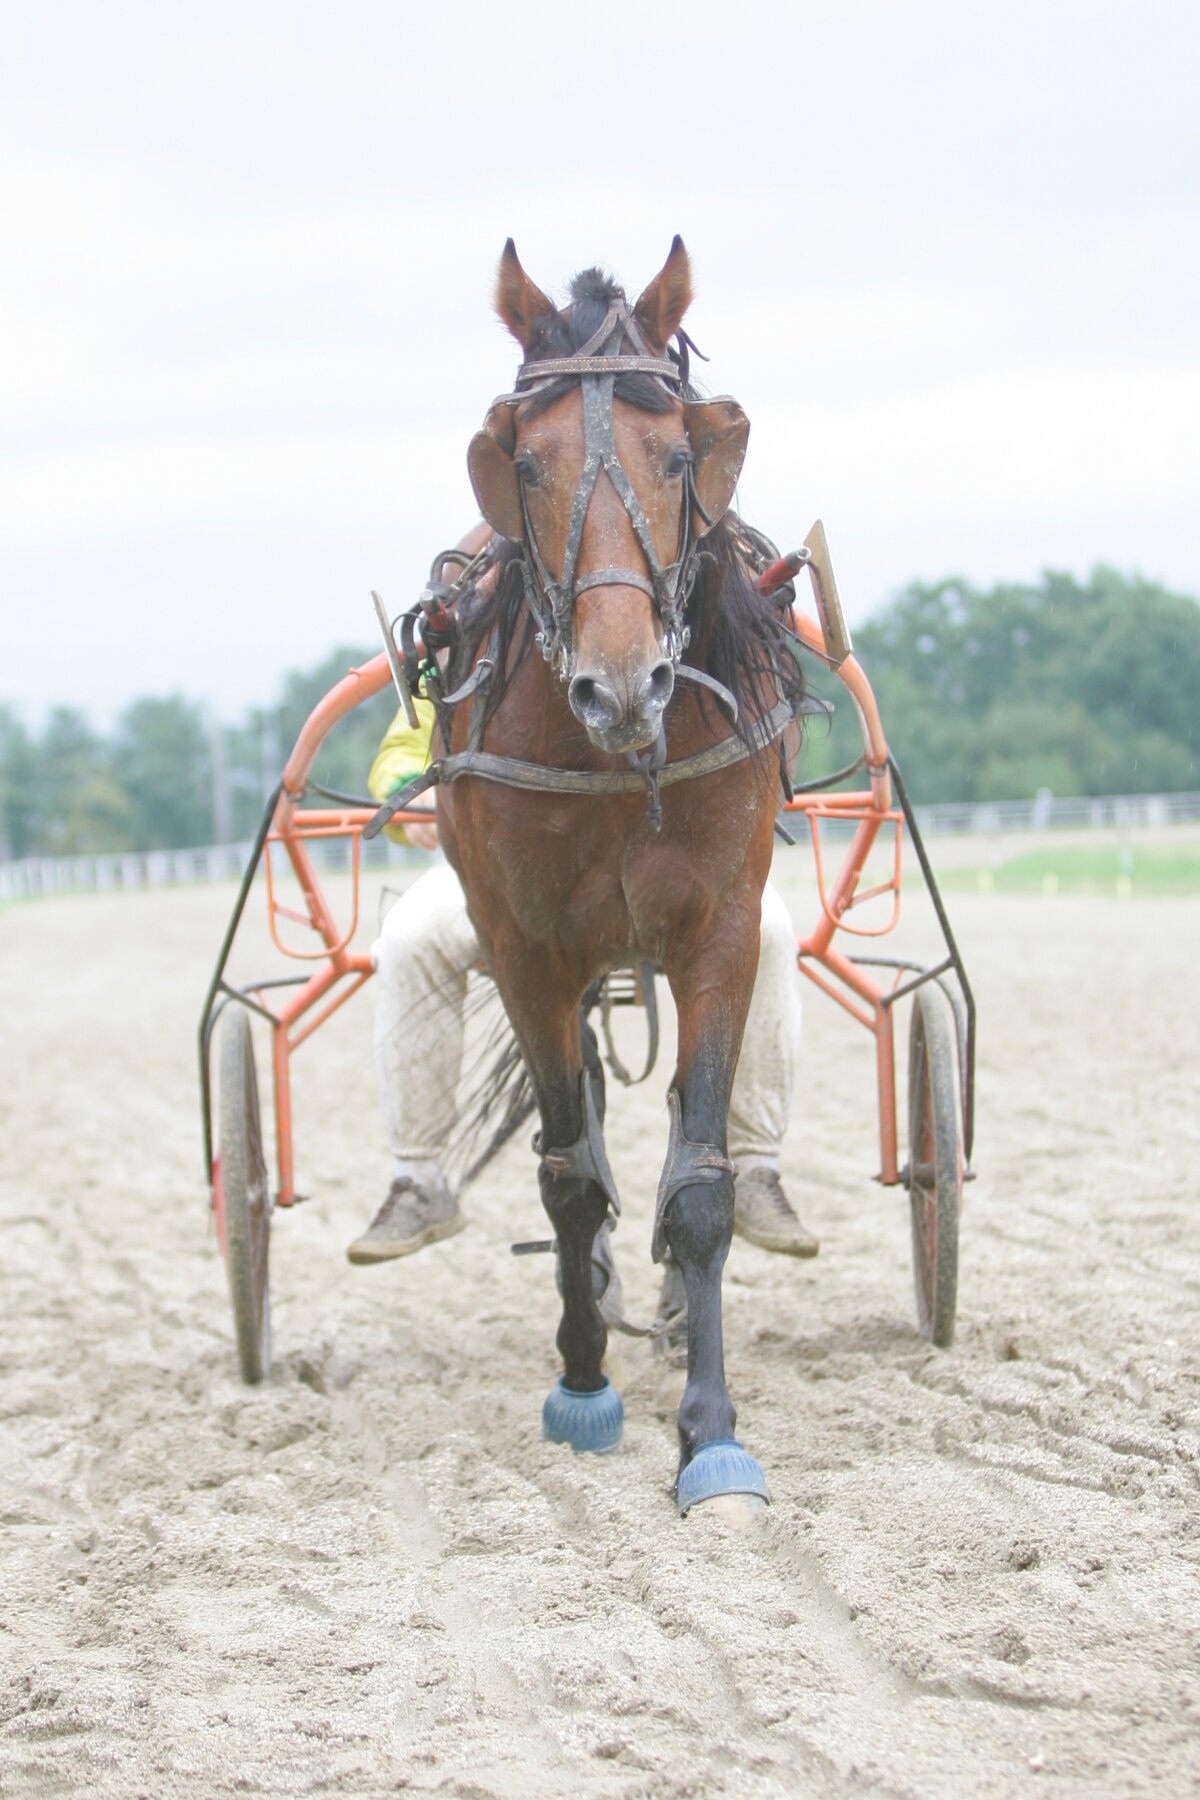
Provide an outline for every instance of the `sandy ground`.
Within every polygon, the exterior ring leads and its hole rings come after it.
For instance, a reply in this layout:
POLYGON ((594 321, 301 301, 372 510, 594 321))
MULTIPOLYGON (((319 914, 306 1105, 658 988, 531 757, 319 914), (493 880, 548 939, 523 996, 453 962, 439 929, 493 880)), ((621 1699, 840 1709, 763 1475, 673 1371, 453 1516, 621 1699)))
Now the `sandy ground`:
MULTIPOLYGON (((473 1229, 405 1264, 356 1272, 341 1254, 386 1187, 362 999, 299 1055, 297 1135, 310 1203, 278 1219, 273 1244, 277 1368, 261 1391, 238 1385, 224 1285, 200 1177, 192 1030, 229 893, 201 890, 33 904, 3 915, 0 1471, 0 1791, 6 1795, 447 1794, 458 1796, 894 1795, 1188 1793, 1200 1778, 1200 1437, 1197 950, 1200 906, 1191 902, 955 901, 982 1013, 978 1180, 968 1192, 957 1347, 932 1352, 915 1332, 904 1199, 875 1186, 873 1079, 866 1035, 814 995, 786 1174, 824 1249, 799 1266, 735 1243, 726 1279, 728 1358, 743 1436, 767 1467, 775 1504, 744 1536, 700 1515, 680 1523, 668 1495, 680 1375, 634 1344, 613 1356, 628 1415, 624 1453, 593 1462, 538 1442, 540 1402, 554 1374, 555 1303, 549 1259, 511 1259, 508 1241, 544 1231, 524 1140, 469 1197, 473 1229)), ((631 1314, 649 1316, 658 1284, 645 1247, 665 1131, 666 1058, 651 1087, 613 1099, 609 1144, 627 1209, 617 1243, 631 1314)))

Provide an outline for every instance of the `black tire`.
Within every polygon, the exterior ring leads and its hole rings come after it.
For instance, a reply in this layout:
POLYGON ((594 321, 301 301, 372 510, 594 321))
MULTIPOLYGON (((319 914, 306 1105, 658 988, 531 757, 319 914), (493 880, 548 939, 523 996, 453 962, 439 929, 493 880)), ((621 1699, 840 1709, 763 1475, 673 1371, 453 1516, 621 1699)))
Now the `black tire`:
POLYGON ((962 1204, 964 1169, 960 1115, 956 1081, 957 1056, 954 1024, 949 1002, 933 982, 915 993, 910 1030, 908 1100, 909 1148, 908 1179, 918 1323, 923 1337, 942 1349, 953 1343, 957 1297, 959 1218, 962 1204))
POLYGON ((257 1081, 249 1018, 243 1006, 230 1004, 222 1017, 220 1032, 218 1219, 230 1290, 242 1380, 251 1385, 262 1381, 271 1368, 269 1275, 269 1241, 272 1199, 263 1145, 257 1081))

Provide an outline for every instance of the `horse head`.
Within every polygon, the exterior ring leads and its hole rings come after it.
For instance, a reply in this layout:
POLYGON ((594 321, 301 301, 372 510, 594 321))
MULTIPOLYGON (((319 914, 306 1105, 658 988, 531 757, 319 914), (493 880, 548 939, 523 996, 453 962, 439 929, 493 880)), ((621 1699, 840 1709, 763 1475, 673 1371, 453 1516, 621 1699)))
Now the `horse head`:
POLYGON ((630 310, 623 290, 596 268, 582 272, 571 285, 571 304, 559 311, 525 273, 510 239, 500 259, 495 309, 525 353, 514 391, 495 402, 468 452, 469 472, 482 513, 498 532, 523 546, 526 593, 538 624, 540 645, 568 685, 569 705, 596 747, 609 753, 640 750, 656 742, 688 634, 685 614, 700 540, 727 511, 744 457, 750 422, 733 399, 696 400, 687 384, 687 338, 680 327, 693 293, 687 252, 677 236, 664 265, 630 310))

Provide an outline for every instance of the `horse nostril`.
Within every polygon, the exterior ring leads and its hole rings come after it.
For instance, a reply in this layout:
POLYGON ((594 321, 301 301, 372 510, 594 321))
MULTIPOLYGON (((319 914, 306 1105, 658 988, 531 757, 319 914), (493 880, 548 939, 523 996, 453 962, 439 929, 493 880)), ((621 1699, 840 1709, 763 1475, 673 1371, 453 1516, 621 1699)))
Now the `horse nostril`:
POLYGON ((593 677, 581 674, 574 677, 569 686, 568 699, 572 710, 585 725, 601 728, 619 723, 623 714, 622 705, 615 691, 606 683, 593 677))
POLYGON ((665 659, 659 661, 650 671, 647 687, 647 695, 651 703, 658 707, 664 707, 671 697, 673 690, 675 677, 674 668, 671 662, 665 659))

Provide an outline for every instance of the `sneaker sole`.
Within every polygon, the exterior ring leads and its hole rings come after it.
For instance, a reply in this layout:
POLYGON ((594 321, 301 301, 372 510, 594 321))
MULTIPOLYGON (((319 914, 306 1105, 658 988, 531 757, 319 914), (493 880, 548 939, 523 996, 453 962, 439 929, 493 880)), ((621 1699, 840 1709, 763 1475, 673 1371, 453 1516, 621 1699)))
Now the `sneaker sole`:
POLYGON ((430 1224, 414 1237, 394 1240, 361 1238, 350 1245, 346 1251, 347 1261, 356 1266, 366 1266, 406 1257, 433 1243, 450 1238, 465 1228, 468 1219, 459 1212, 451 1218, 430 1224))

